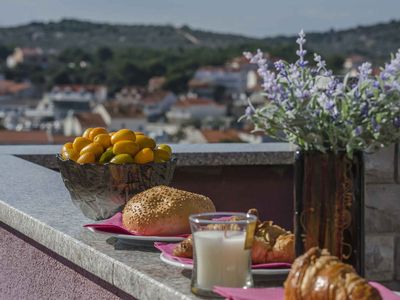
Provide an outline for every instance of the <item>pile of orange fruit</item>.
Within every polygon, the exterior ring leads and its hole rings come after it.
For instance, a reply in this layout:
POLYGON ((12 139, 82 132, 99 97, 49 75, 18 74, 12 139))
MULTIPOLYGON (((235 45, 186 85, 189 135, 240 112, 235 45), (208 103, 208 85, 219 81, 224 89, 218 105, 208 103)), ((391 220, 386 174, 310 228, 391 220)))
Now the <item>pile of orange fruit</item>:
POLYGON ((76 137, 72 143, 71 142, 64 144, 61 151, 61 155, 65 160, 69 159, 81 164, 96 163, 102 164, 107 163, 121 164, 130 163, 144 164, 152 162, 162 163, 169 160, 172 154, 172 150, 170 146, 165 144, 156 145, 154 140, 140 132, 135 132, 129 129, 122 129, 115 132, 109 132, 104 128, 99 127, 86 129, 82 136, 76 137))

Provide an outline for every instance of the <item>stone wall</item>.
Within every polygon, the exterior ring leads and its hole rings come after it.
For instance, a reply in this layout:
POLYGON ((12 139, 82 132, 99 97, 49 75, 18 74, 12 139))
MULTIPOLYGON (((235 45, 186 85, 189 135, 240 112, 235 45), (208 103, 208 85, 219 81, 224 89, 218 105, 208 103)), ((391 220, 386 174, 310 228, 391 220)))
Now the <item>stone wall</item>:
POLYGON ((399 147, 393 146, 383 149, 377 153, 370 155, 366 155, 366 183, 365 206, 365 225, 366 235, 365 239, 366 251, 366 278, 383 282, 396 289, 400 289, 400 197, 399 168, 400 164, 399 159, 399 147))

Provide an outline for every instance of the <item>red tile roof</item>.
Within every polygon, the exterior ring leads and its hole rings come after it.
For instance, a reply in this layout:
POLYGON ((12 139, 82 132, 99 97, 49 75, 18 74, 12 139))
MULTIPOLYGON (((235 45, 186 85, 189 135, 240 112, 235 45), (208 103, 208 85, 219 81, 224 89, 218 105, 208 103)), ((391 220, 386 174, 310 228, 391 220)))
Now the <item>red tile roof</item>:
POLYGON ((142 110, 135 105, 133 104, 129 104, 121 103, 118 101, 112 101, 105 103, 104 106, 108 113, 110 114, 111 118, 140 118, 144 117, 142 110))
POLYGON ((218 104, 214 101, 214 100, 206 98, 184 98, 174 104, 175 107, 182 107, 199 106, 204 105, 223 106, 218 104))
POLYGON ((159 103, 171 92, 167 91, 157 91, 155 92, 146 94, 140 101, 141 102, 145 104, 154 104, 159 103))
POLYGON ((223 130, 219 130, 203 129, 205 130, 201 130, 201 132, 204 137, 207 141, 209 143, 230 142, 242 142, 242 141, 239 136, 239 132, 233 129, 223 130))
POLYGON ((35 56, 39 56, 43 55, 43 50, 41 48, 37 47, 38 48, 20 48, 24 56, 29 56, 33 57, 35 56))
POLYGON ((202 80, 196 79, 192 79, 188 82, 188 86, 191 88, 206 88, 211 86, 210 82, 202 80))
POLYGON ((0 95, 16 94, 32 87, 31 84, 26 82, 20 83, 14 81, 8 80, 0 80, 0 95))
POLYGON ((91 92, 95 92, 100 89, 105 88, 105 86, 101 85, 89 85, 91 84, 85 85, 75 84, 71 84, 69 85, 57 85, 52 88, 53 93, 54 92, 57 91, 61 91, 65 92, 66 91, 77 92, 86 91, 91 92))
POLYGON ((82 127, 84 129, 92 127, 107 127, 107 126, 104 120, 101 116, 101 115, 97 113, 86 112, 83 112, 79 113, 75 113, 74 115, 80 123, 82 127))
POLYGON ((16 131, 0 130, 0 144, 4 145, 11 144, 9 145, 26 144, 63 144, 74 139, 74 137, 69 137, 61 135, 50 135, 44 131, 16 131))

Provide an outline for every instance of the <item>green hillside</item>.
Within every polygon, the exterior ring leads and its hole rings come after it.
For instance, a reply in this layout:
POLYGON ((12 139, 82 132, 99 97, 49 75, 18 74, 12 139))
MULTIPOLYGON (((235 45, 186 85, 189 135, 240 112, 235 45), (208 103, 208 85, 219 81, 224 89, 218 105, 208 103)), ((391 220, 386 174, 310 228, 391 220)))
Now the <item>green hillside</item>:
MULTIPOLYGON (((132 25, 116 25, 67 19, 59 22, 53 22, 45 23, 37 22, 15 27, 0 28, 0 45, 11 47, 19 46, 30 47, 37 46, 46 49, 62 50, 68 48, 81 48, 87 51, 91 51, 106 46, 116 49, 131 48, 174 49, 207 48, 222 48, 255 44, 263 45, 267 48, 274 48, 278 46, 285 46, 294 42, 295 37, 281 36, 258 39, 232 34, 225 34, 191 29, 186 26, 179 28, 172 26, 132 25)), ((400 20, 368 26, 361 26, 345 30, 316 33, 308 33, 308 47, 328 56, 337 54, 341 55, 360 54, 376 62, 380 62, 388 57, 388 53, 396 51, 400 46, 400 20)))
POLYGON ((243 36, 227 34, 221 34, 196 30, 192 30, 188 27, 177 28, 172 26, 128 25, 115 25, 74 20, 63 20, 58 22, 41 23, 37 22, 16 27, 0 28, 0 44, 8 45, 29 46, 37 46, 48 49, 62 49, 74 47, 79 47, 89 50, 104 46, 111 46, 114 48, 152 48, 154 49, 198 47, 224 47, 235 44, 244 43, 254 40, 243 36))

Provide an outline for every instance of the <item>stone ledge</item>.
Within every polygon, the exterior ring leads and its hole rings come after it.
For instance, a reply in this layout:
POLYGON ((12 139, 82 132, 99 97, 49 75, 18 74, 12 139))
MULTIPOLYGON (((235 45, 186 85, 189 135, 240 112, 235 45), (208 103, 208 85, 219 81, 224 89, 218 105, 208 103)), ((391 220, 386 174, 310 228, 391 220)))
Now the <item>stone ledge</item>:
MULTIPOLYGON (((294 155, 295 147, 287 143, 240 144, 232 143, 227 144, 177 144, 171 145, 175 154, 178 159, 178 166, 217 166, 240 165, 289 165, 294 163, 294 155)), ((14 155, 44 166, 51 168, 57 168, 55 154, 60 151, 62 145, 36 146, 0 146, 0 154, 14 155)))
POLYGON ((382 149, 377 152, 373 154, 365 154, 365 177, 366 183, 394 183, 395 167, 394 169, 395 157, 395 149, 394 145, 389 146, 389 147, 382 149))
POLYGON ((392 184, 370 184, 366 185, 365 203, 366 209, 366 233, 389 232, 400 232, 400 221, 399 217, 400 213, 400 185, 394 183, 392 184))
POLYGON ((394 264, 395 238, 394 234, 370 234, 365 236, 365 243, 366 247, 365 252, 366 277, 370 280, 385 281, 390 281, 394 280, 395 270, 394 264))

